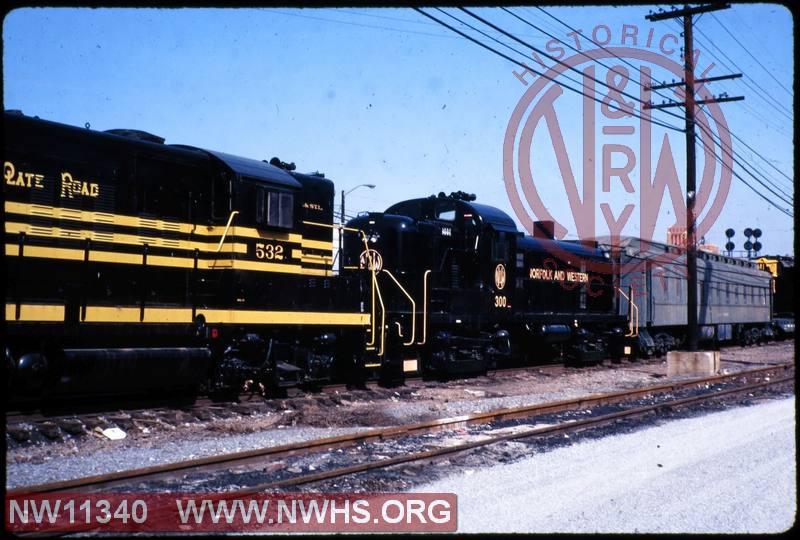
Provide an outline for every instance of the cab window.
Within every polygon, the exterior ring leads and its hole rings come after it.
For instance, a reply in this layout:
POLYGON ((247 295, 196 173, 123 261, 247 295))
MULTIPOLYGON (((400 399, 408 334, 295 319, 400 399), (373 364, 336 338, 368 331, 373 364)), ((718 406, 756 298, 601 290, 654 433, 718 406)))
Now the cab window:
POLYGON ((290 193, 271 191, 260 187, 257 191, 256 204, 256 219, 257 223, 270 227, 289 228, 293 228, 293 195, 290 193))
POLYGON ((456 218, 456 212, 455 205, 450 202, 444 202, 436 205, 435 214, 435 218, 438 220, 454 222, 456 218))

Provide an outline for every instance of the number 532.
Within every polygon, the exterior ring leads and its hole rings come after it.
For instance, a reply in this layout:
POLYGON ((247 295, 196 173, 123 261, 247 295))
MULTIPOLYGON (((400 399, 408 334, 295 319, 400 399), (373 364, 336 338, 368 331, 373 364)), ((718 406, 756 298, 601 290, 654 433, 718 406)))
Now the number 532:
POLYGON ((276 260, 284 260, 284 246, 266 243, 259 243, 261 242, 255 244, 255 255, 257 259, 276 260))

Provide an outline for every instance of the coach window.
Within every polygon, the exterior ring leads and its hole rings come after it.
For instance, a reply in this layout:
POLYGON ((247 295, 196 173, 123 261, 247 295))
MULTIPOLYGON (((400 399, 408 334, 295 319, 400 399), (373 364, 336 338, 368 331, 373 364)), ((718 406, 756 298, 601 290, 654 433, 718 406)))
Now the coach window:
POLYGON ((260 187, 257 192, 256 201, 256 221, 260 224, 270 227, 288 228, 292 228, 293 224, 293 195, 289 193, 271 191, 260 187))

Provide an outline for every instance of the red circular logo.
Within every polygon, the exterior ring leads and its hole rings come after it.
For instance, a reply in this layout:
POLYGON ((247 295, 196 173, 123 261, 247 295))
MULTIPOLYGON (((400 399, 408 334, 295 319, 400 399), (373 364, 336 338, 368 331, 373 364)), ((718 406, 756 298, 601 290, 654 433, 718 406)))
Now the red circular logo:
MULTIPOLYGON (((513 111, 504 140, 503 176, 508 196, 514 211, 529 233, 533 235, 533 221, 554 221, 556 239, 563 239, 568 232, 573 232, 583 241, 608 236, 613 247, 619 247, 620 236, 636 236, 648 242, 653 240, 657 222, 665 199, 671 203, 676 225, 686 225, 685 187, 681 187, 679 179, 686 175, 674 164, 673 148, 685 149, 685 134, 676 132, 671 136, 649 121, 655 111, 645 109, 623 92, 646 103, 652 99, 648 86, 655 83, 650 79, 655 69, 672 73, 680 80, 683 76, 683 66, 665 56, 650 51, 624 47, 589 50, 564 59, 563 63, 548 69, 545 74, 557 80, 570 66, 583 72, 583 94, 597 97, 600 102, 564 90, 561 86, 541 76, 528 88, 513 111), (555 104, 571 105, 570 100, 583 100, 582 163, 571 162, 555 104), (554 216, 543 201, 542 194, 556 190, 568 200, 574 229, 568 229, 569 216, 554 216), (629 197, 638 195, 638 201, 615 208, 607 202, 598 203, 598 195, 610 193, 612 184, 625 190, 629 197), (560 179, 535 164, 544 152, 551 152, 559 171, 560 179), (622 234, 636 210, 639 224, 639 234, 622 234), (609 234, 599 233, 596 223, 601 216, 609 234), (609 68, 603 74, 598 59, 609 68), (633 109, 642 119, 629 114, 633 109), (638 146, 638 153, 630 145, 638 146)), ((696 239, 706 234, 719 216, 729 191, 732 177, 732 144, 726 121, 718 104, 710 103, 696 110, 698 156, 704 156, 695 201, 696 239), (715 152, 719 149, 711 136, 714 132, 725 151, 720 151, 721 167, 715 152)), ((661 114, 652 119, 684 128, 682 120, 661 114)), ((696 89, 697 100, 713 99, 707 87, 698 85, 696 89)), ((588 263, 595 272, 611 273, 610 263, 588 263)), ((555 242, 551 253, 556 259, 567 260, 567 254, 555 242)), ((677 257, 672 251, 648 261, 658 264, 677 257)), ((683 102, 683 93, 679 86, 675 98, 683 102)))

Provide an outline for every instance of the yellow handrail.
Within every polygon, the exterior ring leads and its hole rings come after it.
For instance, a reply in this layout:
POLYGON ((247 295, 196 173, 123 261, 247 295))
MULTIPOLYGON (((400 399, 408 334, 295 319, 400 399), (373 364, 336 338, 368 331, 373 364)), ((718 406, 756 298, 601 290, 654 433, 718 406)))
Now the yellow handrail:
POLYGON ((229 217, 224 231, 222 237, 216 250, 216 254, 220 252, 225 240, 234 217, 240 212, 235 210, 231 212, 229 217))
POLYGON ((630 297, 619 287, 617 287, 618 291, 628 300, 630 306, 629 325, 629 333, 624 335, 627 337, 633 337, 638 336, 638 326, 639 328, 638 318, 639 310, 637 305, 633 302, 632 297, 630 297), (634 328, 634 318, 635 320, 635 331, 634 328))
POLYGON ((416 304, 412 297, 400 283, 393 275, 389 270, 383 269, 383 272, 387 273, 387 274, 401 290, 404 293, 411 303, 412 307, 412 331, 410 340, 407 342, 403 342, 404 346, 409 346, 414 344, 415 338, 415 331, 416 309, 416 304))
POLYGON ((346 227, 342 225, 338 225, 322 223, 310 221, 305 221, 305 219, 302 223, 309 225, 327 228, 343 230, 353 232, 358 232, 364 234, 360 229, 355 229, 346 227))
POLYGON ((381 343, 380 348, 378 354, 379 357, 384 355, 385 343, 385 306, 383 302, 379 287, 377 283, 377 274, 373 272, 372 275, 373 282, 375 283, 375 290, 377 294, 381 307, 382 316, 381 325, 381 343))
POLYGON ((417 344, 423 345, 426 343, 427 335, 427 315, 428 293, 427 282, 428 284, 428 276, 431 272, 430 268, 424 273, 423 282, 423 340, 417 344))
POLYGON ((371 281, 371 325, 370 334, 371 340, 365 345, 370 346, 374 346, 376 338, 375 327, 375 282, 374 275, 375 274, 371 273, 372 280, 371 281))

